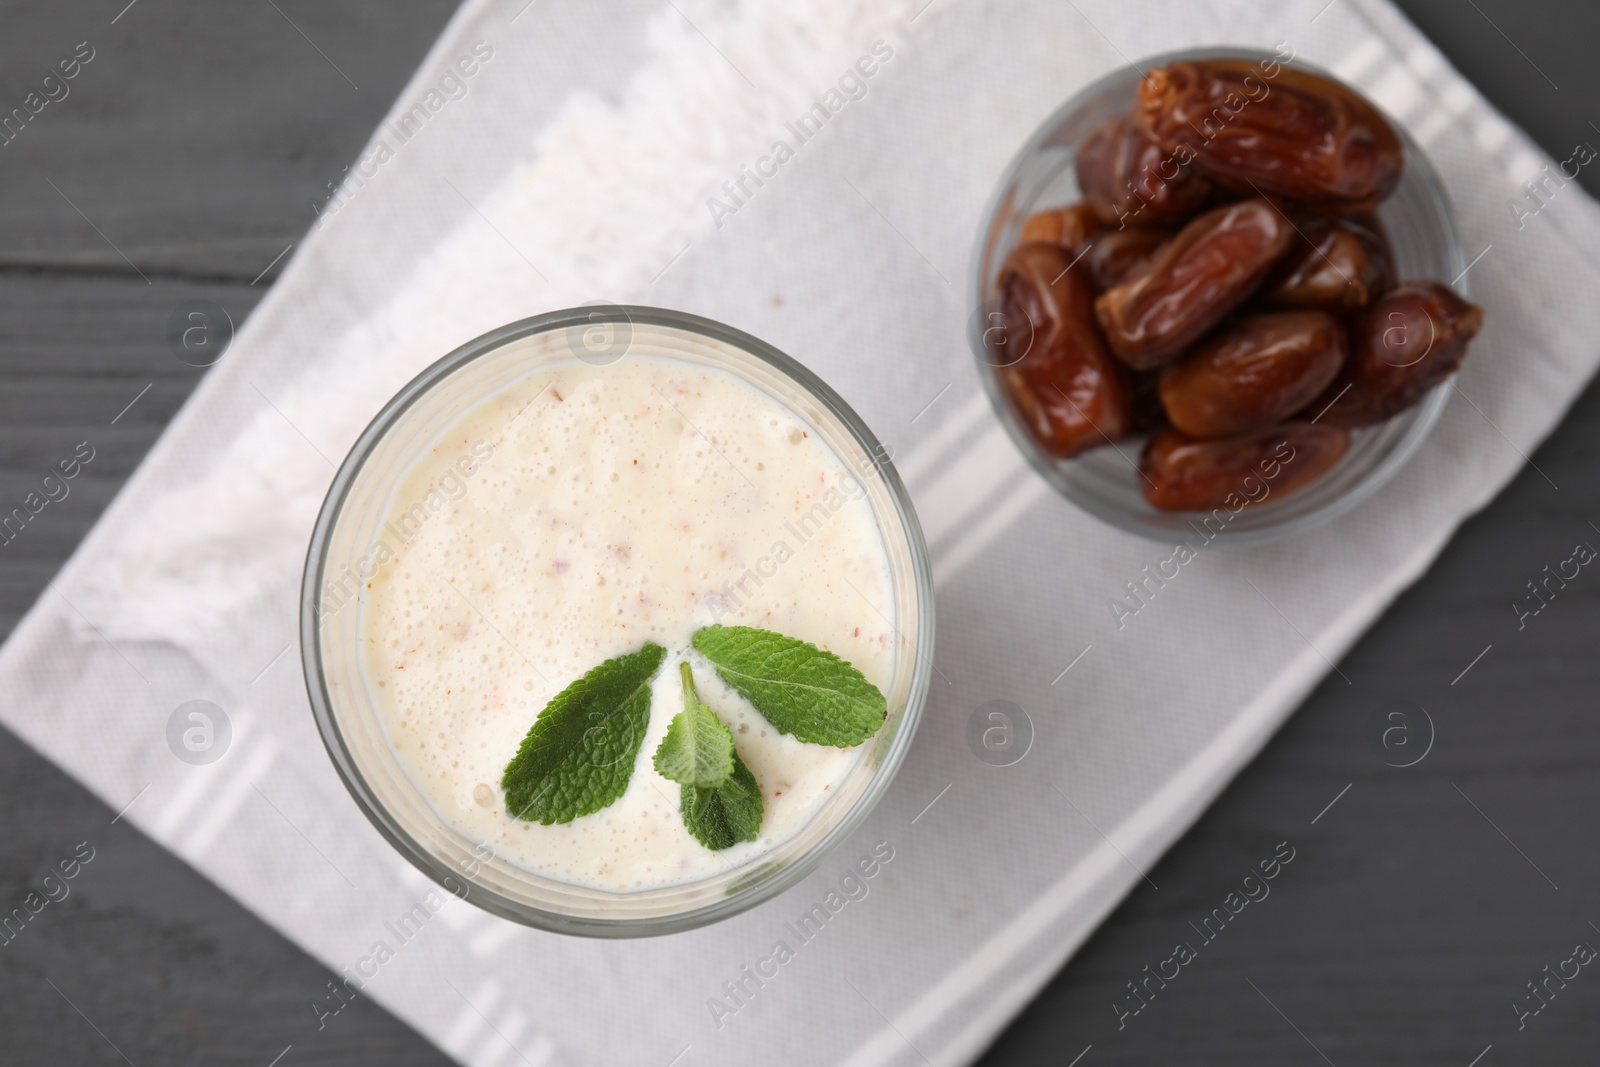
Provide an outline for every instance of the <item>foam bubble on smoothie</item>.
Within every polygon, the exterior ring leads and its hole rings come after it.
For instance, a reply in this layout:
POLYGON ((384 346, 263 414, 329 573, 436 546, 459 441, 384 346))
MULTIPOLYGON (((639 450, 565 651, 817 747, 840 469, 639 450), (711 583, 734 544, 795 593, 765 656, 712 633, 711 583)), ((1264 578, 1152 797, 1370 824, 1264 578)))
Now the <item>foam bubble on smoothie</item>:
POLYGON ((655 773, 650 757, 683 701, 676 668, 697 628, 713 622, 769 628, 836 652, 886 692, 893 672, 894 612, 887 554, 861 485, 809 422, 726 371, 657 357, 629 357, 606 367, 564 363, 538 370, 466 412, 421 455, 398 485, 380 532, 396 555, 380 567, 363 597, 364 672, 387 736, 403 766, 444 819, 514 864, 559 880, 616 891, 698 880, 765 853, 806 826, 860 757, 860 751, 802 744, 778 732, 692 654, 699 694, 731 728, 740 755, 761 785, 766 810, 759 839, 715 854, 690 837, 678 812, 679 786, 655 773), (499 777, 539 712, 555 694, 600 662, 637 649, 650 640, 673 653, 655 681, 651 717, 627 792, 605 809, 563 825, 542 826, 505 813, 499 777))

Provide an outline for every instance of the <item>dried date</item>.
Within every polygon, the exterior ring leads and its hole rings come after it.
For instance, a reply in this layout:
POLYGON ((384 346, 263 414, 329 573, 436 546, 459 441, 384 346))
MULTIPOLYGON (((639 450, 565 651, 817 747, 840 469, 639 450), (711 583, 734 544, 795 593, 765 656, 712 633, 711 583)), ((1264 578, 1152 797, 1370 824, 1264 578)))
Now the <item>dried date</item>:
POLYGON ((1140 371, 1164 364, 1202 336, 1254 293, 1286 250, 1294 231, 1285 217, 1264 199, 1257 198, 1234 203, 1196 217, 1160 249, 1145 272, 1099 295, 1094 310, 1112 351, 1127 365, 1140 371))
POLYGON ((1317 309, 1344 315, 1360 310, 1378 296, 1394 287, 1396 281, 1392 255, 1386 236, 1374 216, 1359 216, 1342 218, 1312 218, 1299 226, 1303 240, 1295 242, 1278 279, 1267 294, 1267 302, 1282 307, 1317 309))
POLYGON ((1374 301, 1351 327, 1351 352, 1344 372, 1330 385, 1318 403, 1325 406, 1317 421, 1352 428, 1377 424, 1416 404, 1432 388, 1455 372, 1464 358, 1468 344, 1482 326, 1483 310, 1461 298, 1440 282, 1406 282, 1374 301))
POLYGON ((1177 161, 1236 191, 1276 195, 1303 202, 1372 203, 1388 195, 1399 182, 1404 166, 1404 149, 1392 126, 1373 105, 1349 88, 1329 78, 1268 61, 1217 59, 1177 62, 1150 72, 1140 84, 1136 114, 1140 127, 1177 161))
POLYGON ((1338 319, 1324 312, 1296 310, 1246 316, 1207 339, 1190 356, 1162 370, 1159 387, 1162 404, 1174 428, 1190 436, 1200 438, 1229 437, 1274 424, 1301 409, 1319 395, 1338 374, 1346 358, 1347 342, 1344 328, 1338 319))
POLYGON ((1101 292, 1138 276, 1151 266, 1155 252, 1174 234, 1171 230, 1142 227, 1130 227, 1125 229, 1104 231, 1095 239, 1084 260, 1097 290, 1101 292))
POLYGON ((1071 261, 1062 245, 1034 241, 1017 246, 1007 258, 999 280, 1002 315, 1009 331, 1029 334, 1026 351, 997 368, 999 379, 1021 418, 1042 448, 1053 456, 1068 458, 1126 434, 1129 423, 1129 392, 1126 371, 1109 355, 1094 323, 1091 303, 1093 295, 1086 273, 1070 269, 1071 261))
POLYGON ((1349 434, 1346 429, 1303 422, 1291 422, 1220 440, 1196 440, 1174 430, 1151 439, 1140 461, 1146 499, 1155 507, 1170 511, 1209 511, 1223 507, 1234 513, 1271 496, 1280 498, 1298 490, 1330 469, 1348 448, 1349 434))
POLYGON ((1058 244, 1069 249, 1075 257, 1093 238, 1104 230, 1107 224, 1101 214, 1086 203, 1078 203, 1067 207, 1040 212, 1030 216, 1023 222, 1018 242, 1046 241, 1058 244))
POLYGON ((1088 137, 1079 149, 1075 161, 1078 184, 1086 199, 1099 205, 1120 228, 1135 223, 1146 225, 1180 221, 1195 213, 1212 193, 1212 183, 1192 169, 1179 163, 1136 124, 1121 118, 1108 121, 1088 137))

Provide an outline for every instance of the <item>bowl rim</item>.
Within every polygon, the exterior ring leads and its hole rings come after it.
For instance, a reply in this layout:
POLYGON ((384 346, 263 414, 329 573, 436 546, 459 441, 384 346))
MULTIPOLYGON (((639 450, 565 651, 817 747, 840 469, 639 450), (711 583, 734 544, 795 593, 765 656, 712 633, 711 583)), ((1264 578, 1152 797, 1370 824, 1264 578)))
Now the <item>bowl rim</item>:
MULTIPOLYGON (((978 374, 998 421, 1032 468, 1060 496, 1079 509, 1116 528, 1154 542, 1169 543, 1180 533, 1144 523, 1122 509, 1104 505, 1097 499, 1074 491, 1060 476, 1061 461, 1044 453, 1011 411, 983 341, 985 286, 989 271, 988 245, 1007 194, 1022 167, 1042 148, 1064 121, 1117 81, 1175 61, 1228 58, 1271 60, 1326 77, 1360 95, 1390 123, 1405 150, 1407 174, 1416 174, 1444 233, 1445 254, 1459 275, 1450 285, 1462 298, 1470 297, 1460 230, 1450 195, 1432 162, 1404 125, 1346 80, 1319 65, 1252 46, 1212 45, 1159 52, 1117 66, 1080 88, 1042 120, 1007 164, 985 203, 968 266, 968 345, 977 363, 978 374)), ((1416 407, 1404 434, 1361 480, 1317 509, 1274 524, 1218 534, 1207 546, 1237 547, 1275 540, 1330 522, 1373 497, 1411 459, 1440 419, 1452 393, 1455 374, 1436 384, 1416 407)), ((1205 516, 1207 512, 1173 512, 1172 515, 1205 516)))
POLYGON ((419 871, 447 891, 499 917, 551 932, 602 938, 642 937, 679 932, 721 921, 772 898, 802 880, 862 825, 887 791, 909 751, 927 699, 933 667, 935 601, 929 550, 908 492, 882 443, 842 397, 811 370, 765 341, 714 320, 682 311, 642 305, 598 303, 547 312, 509 323, 469 340, 422 370, 383 405, 357 439, 336 472, 313 527, 302 575, 299 634, 303 675, 319 735, 341 781, 378 833, 419 871), (862 794, 833 827, 804 854, 765 877, 749 877, 761 870, 762 855, 741 866, 747 877, 721 900, 669 915, 613 919, 565 913, 532 906, 477 883, 421 845, 380 802, 350 752, 333 710, 323 670, 318 604, 332 535, 346 500, 375 446, 430 389, 472 361, 526 338, 563 329, 604 325, 655 326, 689 333, 739 349, 785 375, 836 417, 874 462, 879 477, 883 479, 905 533, 917 603, 918 631, 905 707, 887 747, 862 794))

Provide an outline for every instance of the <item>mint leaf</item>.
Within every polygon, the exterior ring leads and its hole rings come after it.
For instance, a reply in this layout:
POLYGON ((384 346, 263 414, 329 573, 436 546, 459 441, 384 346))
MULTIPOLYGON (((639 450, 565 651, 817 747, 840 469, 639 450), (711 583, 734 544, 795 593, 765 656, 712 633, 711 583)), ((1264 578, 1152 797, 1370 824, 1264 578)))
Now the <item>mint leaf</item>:
POLYGON ((662 776, 686 786, 713 788, 722 785, 733 772, 735 753, 733 738, 727 726, 698 697, 689 663, 683 661, 680 666, 684 692, 684 711, 674 717, 654 756, 654 766, 662 776))
POLYGON ((759 835, 764 809, 760 788, 753 775, 736 753, 732 753, 732 774, 722 785, 714 787, 681 786, 680 810, 686 827, 695 838, 708 848, 715 851, 728 848, 740 842, 755 840, 759 835))
POLYGON ((689 663, 679 664, 684 690, 684 711, 675 716, 654 756, 654 766, 664 777, 680 783, 680 813, 689 832, 708 849, 721 850, 757 838, 765 809, 758 784, 737 753, 731 731, 698 697, 689 663))
POLYGON ((851 663, 806 642, 762 629, 714 625, 697 630, 692 644, 715 665, 718 675, 752 704, 777 729, 806 743, 851 747, 860 744, 878 730, 886 719, 887 699, 851 663))
POLYGON ((665 648, 648 642, 639 651, 614 658, 597 666, 554 697, 536 719, 504 773, 501 784, 506 796, 506 810, 514 817, 544 824, 565 823, 610 805, 626 791, 648 725, 651 694, 649 683, 667 654, 665 648))

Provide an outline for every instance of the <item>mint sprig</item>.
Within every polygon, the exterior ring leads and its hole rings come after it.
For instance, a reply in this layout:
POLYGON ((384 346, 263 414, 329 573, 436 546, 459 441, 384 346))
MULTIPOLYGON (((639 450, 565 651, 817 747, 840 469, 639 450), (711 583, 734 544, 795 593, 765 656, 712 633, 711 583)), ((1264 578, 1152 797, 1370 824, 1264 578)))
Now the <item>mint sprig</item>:
POLYGON ((803 641, 759 628, 714 625, 700 629, 692 639, 693 646, 712 662, 719 676, 753 705, 779 731, 808 743, 850 748, 863 742, 882 726, 887 716, 887 698, 851 664, 834 654, 803 641))
MULTIPOLYGON (((649 642, 637 651, 605 661, 555 696, 536 719, 501 777, 507 812, 517 818, 547 824, 566 823, 609 806, 627 790, 650 719, 651 683, 666 656, 666 649, 649 642)), ((811 744, 852 747, 873 736, 886 722, 887 700, 852 664, 805 641, 757 628, 712 625, 695 632, 691 644, 712 663, 718 675, 781 732, 811 744)), ((680 785, 680 813, 690 834, 709 849, 722 850, 758 838, 765 810, 759 784, 739 755, 730 729, 699 697, 688 662, 680 664, 685 709, 673 718, 652 759, 659 774, 680 785)))
POLYGON ((660 775, 687 787, 714 788, 726 782, 732 774, 736 756, 733 738, 727 726, 698 697, 689 663, 681 662, 680 667, 684 693, 684 711, 675 716, 654 755, 654 766, 660 775))
POLYGON ((638 651, 611 659, 597 666, 554 697, 535 720, 502 777, 507 812, 515 818, 547 824, 566 823, 609 806, 626 791, 649 722, 651 694, 649 684, 667 654, 665 648, 648 642, 638 651))

